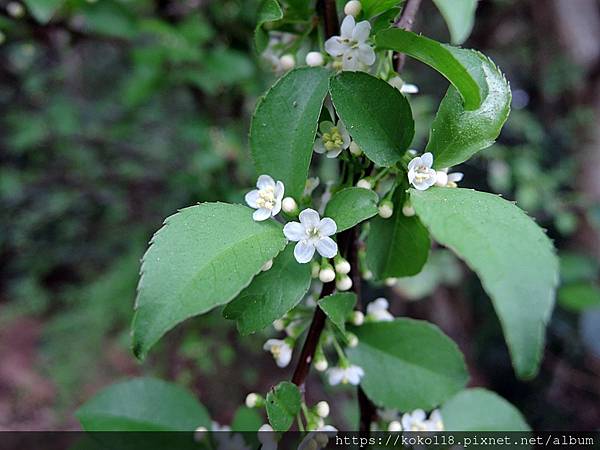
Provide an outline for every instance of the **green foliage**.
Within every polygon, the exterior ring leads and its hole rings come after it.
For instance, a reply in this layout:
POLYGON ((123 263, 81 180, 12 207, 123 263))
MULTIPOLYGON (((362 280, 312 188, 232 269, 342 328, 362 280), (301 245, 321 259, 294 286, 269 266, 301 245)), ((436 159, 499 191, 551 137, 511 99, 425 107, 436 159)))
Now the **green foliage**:
POLYGON ((244 407, 239 407, 236 411, 232 420, 231 427, 232 431, 249 432, 253 431, 257 431, 263 423, 263 419, 256 409, 252 408, 244 407))
POLYGON ((381 166, 391 166, 398 161, 411 144, 414 134, 414 123, 409 103, 403 95, 398 90, 382 80, 361 72, 343 72, 331 80, 330 93, 337 112, 352 137, 371 160, 381 166))
POLYGON ((393 197, 394 209, 393 215, 387 219, 376 217, 370 221, 371 226, 368 241, 366 258, 368 267, 376 280, 382 280, 386 278, 411 276, 420 272, 427 260, 430 247, 429 233, 417 216, 407 217, 401 212, 406 196, 399 187, 393 197))
POLYGON ((329 72, 322 68, 301 68, 292 71, 279 80, 260 101, 253 116, 250 133, 251 150, 256 169, 259 174, 268 174, 276 180, 280 180, 284 183, 287 195, 299 199, 303 191, 313 150, 313 145, 318 120, 329 83, 329 72))
POLYGON ((450 31, 451 39, 452 43, 456 45, 462 44, 469 36, 473 27, 475 18, 475 13, 477 6, 477 0, 433 0, 443 16, 450 31))
POLYGON ((359 223, 372 217, 378 213, 378 196, 374 191, 356 187, 350 187, 341 190, 333 194, 326 207, 324 216, 332 218, 336 223, 338 232, 351 228, 359 223))
POLYGON ((384 13, 390 9, 395 7, 403 3, 403 0, 361 0, 362 8, 364 16, 368 19, 378 15, 384 13))
POLYGON ((318 301, 318 305, 325 313, 329 319, 343 334, 346 330, 345 323, 348 317, 352 311, 357 301, 356 294, 352 293, 337 293, 325 297, 318 301))
POLYGON ((210 427, 210 419, 206 410, 193 396, 190 392, 176 385, 152 378, 138 378, 111 385, 99 393, 78 410, 76 415, 85 431, 194 431, 198 426, 210 427))
POLYGON ((290 428, 296 416, 300 412, 301 404, 301 395, 297 386, 290 382, 284 381, 275 386, 267 395, 266 400, 266 408, 269 421, 274 430, 284 432, 290 428))
POLYGON ((227 305, 223 312, 225 318, 237 321, 238 330, 243 336, 261 330, 276 320, 280 318, 298 304, 309 289, 311 280, 311 270, 309 264, 298 264, 293 255, 294 246, 290 245, 274 259, 272 268, 256 276, 249 286, 242 291, 234 300, 227 305))
POLYGON ((485 290, 491 298, 503 328, 516 372, 521 378, 531 378, 537 373, 544 343, 545 327, 550 317, 554 303, 554 294, 558 279, 558 262, 551 242, 540 228, 519 208, 495 195, 464 189, 432 188, 426 191, 410 190, 411 199, 417 214, 430 231, 435 240, 451 249, 477 273, 485 290))
POLYGON ((256 49, 259 53, 265 50, 267 46, 269 37, 267 32, 263 29, 263 25, 269 22, 276 21, 283 18, 283 12, 277 0, 263 0, 260 5, 258 13, 257 23, 254 36, 254 40, 256 49))
POLYGON ((348 349, 348 355, 351 361, 364 369, 365 373, 360 385, 367 395, 377 406, 409 411, 419 408, 429 410, 441 404, 465 386, 468 377, 463 357, 456 344, 445 335, 435 326, 426 322, 409 319, 397 319, 390 322, 368 323, 353 329, 359 339, 358 347, 348 349), (402 378, 400 383, 394 374, 402 378))
POLYGON ((475 431, 480 432, 491 431, 531 431, 522 415, 515 407, 497 394, 481 388, 473 388, 459 392, 442 406, 441 413, 446 431, 475 431))
POLYGON ((216 306, 227 303, 245 287, 260 270, 264 263, 273 258, 282 250, 286 242, 280 224, 274 221, 255 222, 252 218, 252 211, 245 206, 219 203, 207 203, 184 209, 167 219, 163 228, 156 233, 143 260, 133 325, 133 346, 136 356, 143 358, 151 346, 165 333, 178 323, 188 318, 208 311, 216 306))
POLYGON ((600 307, 600 287, 592 283, 579 282, 561 286, 558 292, 558 302, 561 307, 574 312, 582 312, 592 308, 596 308, 600 307))
POLYGON ((64 0, 24 0, 24 2, 32 16, 39 22, 43 24, 47 23, 61 6, 64 2, 64 0))

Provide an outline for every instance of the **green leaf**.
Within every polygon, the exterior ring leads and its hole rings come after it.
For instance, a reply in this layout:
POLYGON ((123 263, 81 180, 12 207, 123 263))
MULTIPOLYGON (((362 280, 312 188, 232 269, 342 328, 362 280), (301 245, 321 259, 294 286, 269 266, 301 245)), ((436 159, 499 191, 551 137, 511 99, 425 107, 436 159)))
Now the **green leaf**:
POLYGON ((480 61, 485 77, 488 93, 480 107, 469 112, 463 107, 459 93, 454 88, 450 87, 441 103, 431 128, 427 150, 434 154, 434 166, 438 168, 449 167, 464 162, 477 152, 490 146, 494 143, 509 115, 511 102, 511 93, 509 85, 504 76, 491 60, 476 52, 471 51, 480 61))
POLYGON ((185 319, 208 311, 216 306, 227 303, 243 289, 261 269, 264 263, 273 258, 283 249, 286 243, 281 224, 273 220, 255 222, 252 218, 252 210, 244 206, 219 203, 205 203, 183 209, 165 220, 165 224, 154 236, 143 260, 133 323, 133 344, 134 352, 138 358, 143 358, 151 346, 166 332, 185 319))
POLYGON ((521 413, 511 404, 501 397, 494 393, 482 388, 474 388, 461 391, 442 406, 441 411, 445 431, 472 431, 476 432, 495 431, 530 431, 529 427, 521 413))
POLYGON ((303 192, 312 155, 315 135, 323 102, 327 92, 329 80, 329 72, 323 68, 311 68, 305 67, 291 71, 279 80, 260 101, 253 116, 250 133, 251 150, 257 172, 261 174, 267 174, 284 183, 287 196, 299 199, 303 192))
POLYGON ((400 8, 393 8, 375 17, 372 23, 371 35, 375 35, 381 31, 390 28, 400 13, 400 8))
POLYGON ((231 427, 232 431, 247 432, 256 432, 264 422, 262 417, 255 408, 250 408, 243 406, 238 408, 235 413, 231 423, 231 427))
POLYGON ((600 288, 592 283, 575 283, 564 286, 561 286, 558 292, 558 302, 563 308, 573 312, 581 312, 591 308, 595 308, 600 307, 600 288))
POLYGON ((372 190, 355 187, 350 187, 341 190, 335 193, 330 200, 327 205, 324 216, 332 218, 336 223, 338 232, 351 228, 361 222, 372 217, 378 213, 378 195, 372 190))
POLYGON ((448 79, 461 95, 466 109, 471 110, 478 108, 487 94, 481 62, 473 56, 474 52, 446 45, 417 34, 397 28, 393 28, 382 31, 375 36, 376 47, 397 51, 408 55, 430 66, 448 79))
POLYGON ((366 394, 377 406, 408 411, 420 408, 428 410, 438 406, 464 387, 468 378, 464 358, 455 343, 431 323, 409 319, 398 319, 388 322, 367 323, 353 329, 359 339, 358 347, 346 349, 352 363, 362 367, 365 373, 361 385, 366 394))
POLYGON ((84 29, 86 31, 119 38, 131 38, 137 33, 137 22, 136 17, 123 3, 111 0, 103 0, 92 3, 86 2, 81 9, 83 19, 84 29))
POLYGON ((257 20, 257 25, 255 29, 254 40, 257 52, 260 53, 264 51, 268 44, 268 33, 263 28, 263 24, 279 20, 283 18, 283 12, 277 0, 263 0, 259 8, 257 20))
POLYGON ((427 230, 417 216, 407 217, 402 213, 402 209, 406 195, 399 187, 393 197, 394 209, 393 215, 387 219, 376 217, 370 221, 371 225, 367 241, 367 250, 366 257, 367 265, 376 280, 381 280, 392 277, 402 277, 415 275, 420 272, 427 260, 431 244, 427 230))
POLYGON ((50 21, 50 20, 56 12, 62 5, 64 2, 64 0, 24 0, 24 2, 31 15, 40 23, 45 24, 50 21))
POLYGON ((368 19, 382 13, 403 3, 403 0, 361 0, 362 9, 365 19, 368 19))
POLYGON ((296 415, 300 412, 301 402, 301 395, 297 386, 289 382, 285 381, 280 383, 267 394, 266 401, 266 408, 269 421, 275 431, 285 432, 291 427, 296 415))
POLYGON ((325 297, 318 302, 319 307, 323 310, 331 322, 345 335, 345 323, 347 318, 352 311, 356 303, 357 299, 355 293, 337 293, 325 297))
POLYGON ((466 189, 440 188, 433 187, 425 191, 411 190, 411 201, 417 213, 434 238, 441 244, 451 249, 477 273, 485 290, 491 298, 503 328, 516 372, 521 378, 531 378, 537 373, 544 342, 545 327, 551 315, 558 278, 558 262, 551 242, 540 227, 519 208, 498 196, 466 189))
POLYGON ((456 45, 462 44, 470 35, 475 21, 475 13, 477 6, 477 0, 433 0, 443 16, 449 29, 452 43, 456 45))
POLYGON ((85 404, 75 413, 85 431, 193 431, 199 426, 204 426, 210 428, 210 419, 206 410, 194 397, 190 392, 176 385, 152 378, 137 378, 112 385, 103 390, 85 404))
POLYGON ((237 321, 238 330, 243 336, 261 330, 276 320, 280 318, 298 304, 309 289, 311 281, 311 271, 310 264, 298 264, 293 255, 294 247, 290 245, 274 259, 272 268, 256 276, 250 285, 246 288, 230 303, 226 307, 223 312, 225 318, 237 321))
POLYGON ((381 166, 391 166, 398 161, 411 144, 414 134, 414 122, 410 106, 405 97, 398 90, 382 80, 362 72, 342 72, 331 80, 330 92, 336 110, 352 137, 371 160, 381 166))

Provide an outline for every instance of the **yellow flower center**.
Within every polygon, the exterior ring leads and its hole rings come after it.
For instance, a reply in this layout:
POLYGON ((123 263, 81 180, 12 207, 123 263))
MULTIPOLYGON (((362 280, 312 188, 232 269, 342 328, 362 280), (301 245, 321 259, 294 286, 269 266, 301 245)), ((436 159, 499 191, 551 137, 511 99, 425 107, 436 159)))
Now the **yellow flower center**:
POLYGON ((274 188, 271 186, 269 186, 259 191, 259 197, 256 202, 259 207, 268 209, 272 210, 275 205, 275 199, 274 188))
POLYGON ((337 127, 331 127, 329 133, 324 133, 322 137, 323 139, 324 145, 327 151, 331 151, 338 150, 342 147, 343 143, 343 139, 341 133, 337 127))

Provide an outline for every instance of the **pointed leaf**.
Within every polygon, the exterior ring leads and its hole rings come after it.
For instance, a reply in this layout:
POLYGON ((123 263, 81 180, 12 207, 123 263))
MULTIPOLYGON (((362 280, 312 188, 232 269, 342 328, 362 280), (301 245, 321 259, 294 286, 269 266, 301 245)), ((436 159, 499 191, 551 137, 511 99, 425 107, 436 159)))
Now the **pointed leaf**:
POLYGON ((243 336, 261 330, 280 318, 298 304, 309 289, 311 281, 311 271, 310 264, 299 264, 293 256, 294 246, 290 245, 274 259, 272 268, 256 276, 249 286, 242 291, 232 302, 227 305, 223 312, 225 318, 237 321, 237 328, 243 336))
POLYGON ((350 187, 341 190, 335 193, 327 205, 324 216, 332 218, 336 223, 338 232, 351 228, 361 222, 372 217, 378 213, 378 195, 372 190, 355 187, 350 187))
POLYGON ((227 303, 243 289, 261 269, 265 262, 275 257, 284 247, 286 243, 281 224, 273 220, 255 222, 252 218, 252 210, 241 205, 232 205, 221 203, 206 203, 186 208, 166 219, 165 224, 154 236, 143 260, 133 323, 133 344, 134 352, 138 358, 143 358, 151 346, 166 332, 185 319, 206 312, 219 305, 227 303))
POLYGON ((337 293, 325 297, 318 302, 319 307, 323 310, 331 322, 344 334, 346 329, 345 324, 347 318, 352 311, 356 303, 357 299, 355 293, 337 293))
POLYGON ((363 72, 343 72, 331 80, 330 93, 336 110, 352 137, 371 160, 380 166, 391 166, 399 160, 410 145, 414 136, 414 122, 410 106, 405 97, 398 90, 386 82, 363 72))
POLYGON ((411 201, 417 213, 436 241, 451 249, 477 273, 485 290, 491 298, 503 328, 516 372, 521 378, 531 378, 537 373, 544 343, 545 328, 553 308, 558 276, 558 261, 551 242, 540 227, 513 203, 504 200, 498 196, 467 189, 434 188, 423 191, 411 190, 411 201))
POLYGON ((323 102, 327 92, 329 80, 329 73, 325 68, 305 67, 291 71, 279 80, 259 102, 251 124, 250 137, 251 150, 256 169, 259 174, 267 174, 284 183, 287 196, 299 199, 302 194, 308 174, 308 170, 312 154, 317 125, 323 102))
POLYGON ((268 33, 263 28, 263 24, 279 20, 283 18, 283 12, 277 0, 263 0, 259 8, 254 37, 255 46, 258 53, 260 53, 264 51, 268 44, 268 33))
POLYGON ((24 4, 25 3, 31 15, 40 23, 45 24, 50 21, 50 20, 58 9, 61 7, 65 0, 24 0, 24 4))
POLYGON ((443 16, 449 29, 452 43, 456 45, 462 44, 470 35, 475 21, 475 13, 477 6, 477 0, 433 0, 443 16))
POLYGON ((408 319, 397 319, 390 322, 368 323, 353 329, 359 339, 358 347, 346 349, 351 362, 362 367, 365 373, 361 385, 367 395, 377 406, 408 411, 420 408, 428 410, 438 406, 464 387, 468 378, 464 359, 456 344, 435 326, 427 322, 408 319))
POLYGON ((290 428, 296 416, 300 411, 301 405, 301 395, 297 386, 289 382, 285 381, 280 383, 267 394, 266 401, 266 408, 269 421, 274 430, 284 432, 290 428))

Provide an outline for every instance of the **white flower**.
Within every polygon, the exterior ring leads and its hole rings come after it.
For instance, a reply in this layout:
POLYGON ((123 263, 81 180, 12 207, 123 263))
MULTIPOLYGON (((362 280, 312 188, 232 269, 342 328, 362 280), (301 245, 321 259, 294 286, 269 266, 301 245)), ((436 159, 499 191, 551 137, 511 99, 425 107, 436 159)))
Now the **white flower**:
POLYGON ((245 399, 245 403, 248 408, 253 408, 257 406, 262 400, 262 399, 258 394, 254 393, 249 393, 245 399))
POLYGON ((371 26, 368 21, 361 21, 357 25, 353 16, 349 15, 344 18, 341 27, 341 35, 331 37, 325 43, 325 49, 332 57, 342 57, 342 68, 345 70, 357 70, 361 68, 361 65, 370 66, 375 62, 376 56, 372 47, 366 42, 369 37, 371 26))
POLYGON ((389 287, 392 287, 396 285, 398 281, 398 279, 394 277, 389 277, 384 280, 385 285, 389 287))
POLYGON ((344 150, 350 146, 351 140, 350 136, 343 123, 339 120, 336 125, 329 121, 324 121, 320 123, 318 136, 314 144, 313 150, 317 153, 321 154, 325 153, 327 158, 335 158, 344 150))
POLYGON ((406 431, 443 431, 444 428, 441 416, 438 410, 433 411, 430 416, 429 420, 426 419, 426 414, 422 409, 418 409, 410 413, 405 413, 402 417, 402 428, 406 431))
POLYGON ((268 339, 263 346, 263 349, 270 352, 273 356, 278 367, 283 368, 287 366, 290 363, 292 355, 292 347, 285 340, 273 339, 268 339))
POLYGON ((324 58, 321 52, 311 51, 313 52, 309 52, 306 56, 306 64, 309 66, 313 67, 322 66, 324 63, 324 58))
POLYGON ((351 365, 347 367, 337 367, 331 368, 328 372, 328 378, 330 385, 347 384, 358 385, 361 379, 364 375, 364 370, 360 367, 355 365, 351 365))
POLYGON ((269 175, 260 175, 256 184, 257 189, 251 191, 246 194, 245 200, 248 205, 256 210, 253 214, 254 221, 262 221, 267 219, 272 216, 276 216, 281 211, 281 204, 284 193, 284 184, 280 181, 275 182, 269 175))
POLYGON ((432 186, 436 183, 436 171, 432 168, 433 162, 433 156, 429 151, 421 156, 413 158, 408 165, 408 180, 417 190, 425 190, 432 186))
POLYGON ((388 431, 391 432, 398 432, 402 431, 402 426, 400 422, 396 420, 394 420, 390 422, 388 426, 388 431))
POLYGON ((366 178, 362 178, 364 179, 360 179, 356 184, 356 188, 357 187, 365 189, 372 189, 372 184, 370 180, 366 178))
POLYGON ((298 242, 294 249, 294 256, 299 263, 306 263, 311 260, 316 250, 323 258, 332 258, 337 254, 338 250, 337 243, 329 237, 335 234, 337 230, 337 226, 334 220, 330 218, 325 218, 321 219, 318 213, 312 209, 305 209, 299 215, 300 222, 290 222, 285 225, 283 230, 285 237, 291 241, 298 242))
POLYGON ((362 9, 362 5, 360 1, 356 0, 349 0, 345 5, 344 9, 344 13, 347 15, 356 17, 360 13, 362 9))
POLYGON ((263 424, 258 430, 258 439, 261 443, 261 450, 277 450, 277 444, 276 435, 272 427, 268 424, 263 424))
POLYGON ((321 401, 317 403, 316 408, 317 415, 322 418, 324 418, 328 417, 330 413, 330 409, 329 404, 325 401, 321 401))
POLYGON ((333 437, 337 434, 338 430, 334 427, 330 425, 324 425, 311 432, 307 434, 298 447, 298 450, 316 450, 321 449, 326 447, 328 442, 329 438, 333 437))
POLYGON ((440 411, 436 409, 436 410, 432 411, 429 417, 429 425, 432 431, 444 431, 444 426, 442 418, 440 411))
POLYGON ((389 304, 386 299, 381 297, 375 300, 367 305, 367 318, 373 321, 393 321, 394 317, 388 310, 389 304))
POLYGON ((436 185, 442 187, 457 187, 457 182, 459 182, 464 178, 464 174, 460 172, 448 173, 448 169, 443 169, 436 172, 436 185))

